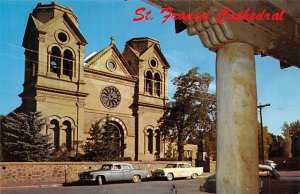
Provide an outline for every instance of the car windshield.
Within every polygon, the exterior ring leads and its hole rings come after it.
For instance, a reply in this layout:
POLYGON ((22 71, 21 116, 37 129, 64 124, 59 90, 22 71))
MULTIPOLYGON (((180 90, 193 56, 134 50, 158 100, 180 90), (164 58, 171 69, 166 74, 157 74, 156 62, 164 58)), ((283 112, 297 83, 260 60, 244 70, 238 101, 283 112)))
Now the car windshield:
POLYGON ((101 166, 103 167, 100 169, 105 170, 111 170, 113 165, 109 164, 105 164, 101 166))
POLYGON ((177 164, 167 164, 166 168, 176 168, 177 166, 177 164))

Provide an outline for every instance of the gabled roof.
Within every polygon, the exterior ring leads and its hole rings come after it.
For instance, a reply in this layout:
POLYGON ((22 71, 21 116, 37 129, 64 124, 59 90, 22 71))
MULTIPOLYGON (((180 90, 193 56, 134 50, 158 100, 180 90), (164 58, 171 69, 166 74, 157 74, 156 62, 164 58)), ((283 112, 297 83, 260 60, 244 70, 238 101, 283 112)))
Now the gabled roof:
POLYGON ((74 23, 68 15, 68 14, 65 13, 64 15, 64 19, 69 23, 71 28, 75 31, 76 34, 79 38, 79 40, 77 41, 81 42, 82 45, 86 45, 87 43, 87 42, 83 35, 80 31, 79 29, 74 23))
POLYGON ((158 55, 164 63, 168 69, 170 66, 168 62, 162 52, 158 44, 157 43, 153 43, 151 46, 142 52, 140 53, 133 48, 128 44, 127 45, 128 48, 139 58, 144 55, 148 50, 149 52, 149 49, 154 48, 158 55))
POLYGON ((27 47, 26 44, 27 39, 31 36, 32 36, 32 33, 30 32, 34 31, 38 32, 38 28, 44 24, 40 22, 34 18, 32 14, 29 14, 28 21, 26 27, 25 33, 23 38, 22 45, 23 47, 27 47))
POLYGON ((131 76, 132 79, 135 79, 136 75, 135 74, 128 63, 127 62, 114 43, 112 43, 106 48, 105 48, 85 61, 86 65, 85 64, 85 68, 89 68, 92 67, 93 63, 110 50, 113 50, 124 66, 131 76))
POLYGON ((167 66, 168 69, 170 66, 168 62, 163 54, 161 50, 158 46, 158 45, 155 44, 154 47, 158 54, 161 58, 166 66, 167 66))
POLYGON ((87 42, 83 35, 80 31, 78 27, 74 23, 68 15, 69 14, 64 13, 59 16, 56 16, 56 18, 54 18, 45 23, 40 22, 40 21, 33 16, 33 14, 29 14, 29 16, 26 28, 25 34, 23 40, 23 46, 26 47, 26 40, 30 38, 30 31, 35 30, 36 30, 40 33, 44 33, 45 34, 47 30, 47 28, 52 27, 50 26, 62 17, 63 17, 66 27, 72 32, 74 36, 80 44, 85 45, 87 44, 87 42))

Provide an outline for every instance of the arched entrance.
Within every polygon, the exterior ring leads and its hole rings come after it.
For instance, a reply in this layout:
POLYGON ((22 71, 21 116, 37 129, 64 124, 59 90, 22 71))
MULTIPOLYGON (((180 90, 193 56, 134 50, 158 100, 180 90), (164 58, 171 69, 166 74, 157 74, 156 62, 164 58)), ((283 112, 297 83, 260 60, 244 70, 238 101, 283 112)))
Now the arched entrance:
POLYGON ((119 145, 120 155, 122 157, 124 157, 124 152, 125 148, 124 141, 124 134, 123 130, 121 126, 118 122, 112 121, 110 121, 109 126, 113 128, 114 140, 117 145, 119 145))
MULTIPOLYGON (((124 151, 126 148, 126 144, 124 143, 124 139, 126 136, 126 130, 125 126, 121 120, 117 118, 113 117, 110 117, 109 120, 109 128, 110 126, 113 130, 115 144, 119 145, 120 157, 124 157, 124 151)), ((106 119, 103 119, 100 124, 100 125, 104 125, 106 121, 106 119)))

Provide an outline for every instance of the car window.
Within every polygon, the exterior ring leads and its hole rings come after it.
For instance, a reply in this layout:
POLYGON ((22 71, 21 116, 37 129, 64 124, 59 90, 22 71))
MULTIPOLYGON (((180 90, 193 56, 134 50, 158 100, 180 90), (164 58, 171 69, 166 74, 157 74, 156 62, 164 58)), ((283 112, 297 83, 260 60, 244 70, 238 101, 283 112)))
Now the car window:
POLYGON ((184 164, 179 164, 179 168, 185 168, 184 164))
POLYGON ((125 170, 130 170, 132 168, 128 165, 122 165, 122 169, 125 170))
POLYGON ((104 170, 108 170, 112 169, 112 165, 108 165, 106 164, 101 166, 103 167, 100 169, 104 170))
POLYGON ((121 165, 114 165, 113 169, 116 170, 120 170, 121 169, 121 165))
POLYGON ((166 168, 176 168, 177 166, 177 164, 167 164, 166 168))
POLYGON ((185 169, 186 168, 190 168, 191 166, 188 164, 184 164, 185 169))

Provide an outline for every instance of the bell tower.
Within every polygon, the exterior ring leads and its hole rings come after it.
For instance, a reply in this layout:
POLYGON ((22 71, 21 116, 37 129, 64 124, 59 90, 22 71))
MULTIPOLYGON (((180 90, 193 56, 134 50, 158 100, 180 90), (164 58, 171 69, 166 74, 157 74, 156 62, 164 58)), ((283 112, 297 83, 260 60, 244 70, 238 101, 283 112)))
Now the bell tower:
POLYGON ((65 148, 69 151, 75 150, 78 151, 79 145, 79 137, 83 135, 83 131, 78 129, 83 129, 84 123, 84 114, 85 98, 88 94, 84 92, 84 48, 87 42, 78 27, 78 20, 71 8, 61 6, 55 3, 47 4, 43 4, 39 3, 29 16, 22 45, 25 50, 25 77, 23 87, 23 92, 19 95, 22 99, 22 104, 20 108, 25 111, 38 111, 42 113, 46 121, 45 133, 50 135, 53 142, 53 147, 57 150, 65 148))
POLYGON ((138 38, 134 38, 126 42, 125 48, 123 53, 128 63, 138 78, 136 87, 134 112, 136 117, 136 150, 136 160, 152 160, 159 157, 163 157, 162 147, 162 140, 160 131, 157 125, 157 122, 164 113, 168 100, 167 94, 168 88, 167 82, 168 78, 168 70, 170 66, 162 52, 158 41, 154 39, 146 37, 142 37, 138 38))
POLYGON ((51 91, 55 93, 67 93, 75 95, 79 95, 83 90, 83 82, 84 84, 83 73, 84 47, 87 43, 84 37, 81 33, 78 27, 78 21, 76 16, 73 12, 71 8, 61 6, 54 2, 50 4, 41 4, 40 2, 29 16, 22 45, 25 50, 25 77, 23 87, 24 87, 23 92, 20 96, 26 109, 33 111, 38 111, 36 100, 40 98, 38 90, 45 91, 51 91))

